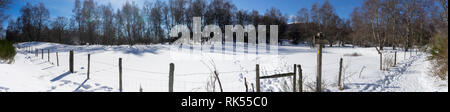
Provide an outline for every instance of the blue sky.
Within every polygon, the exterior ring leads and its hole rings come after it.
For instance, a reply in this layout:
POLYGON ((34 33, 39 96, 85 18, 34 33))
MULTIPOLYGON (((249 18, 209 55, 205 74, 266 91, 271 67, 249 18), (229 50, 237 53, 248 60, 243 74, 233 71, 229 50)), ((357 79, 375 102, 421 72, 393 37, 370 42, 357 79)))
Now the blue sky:
MULTIPOLYGON (((310 9, 312 5, 316 2, 322 4, 326 0, 231 0, 237 7, 238 9, 253 10, 257 10, 261 13, 264 13, 268 8, 274 7, 280 9, 282 13, 284 13, 290 16, 296 14, 296 12, 302 8, 310 9)), ((67 17, 72 15, 71 9, 73 9, 75 0, 13 0, 13 2, 5 13, 10 15, 10 18, 17 18, 20 14, 20 8, 28 2, 34 4, 41 2, 45 4, 46 8, 49 9, 51 18, 54 18, 60 16, 65 16, 67 17)), ((350 13, 353 11, 354 7, 361 6, 363 0, 328 0, 334 7, 338 15, 343 18, 349 18, 350 13)), ((118 8, 122 6, 126 1, 135 2, 138 4, 142 4, 146 1, 156 1, 154 0, 96 0, 97 3, 104 4, 110 3, 114 8, 118 8)), ((7 25, 7 20, 3 23, 3 27, 7 25)), ((169 0, 162 0, 167 1, 169 0)))

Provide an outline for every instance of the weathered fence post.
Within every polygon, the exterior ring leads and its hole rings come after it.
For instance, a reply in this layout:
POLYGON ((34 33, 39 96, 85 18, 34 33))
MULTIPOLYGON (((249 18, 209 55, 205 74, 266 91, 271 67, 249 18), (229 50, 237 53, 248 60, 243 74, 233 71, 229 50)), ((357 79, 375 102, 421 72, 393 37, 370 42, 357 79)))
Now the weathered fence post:
POLYGON ((343 59, 344 58, 340 58, 339 69, 338 85, 339 89, 342 90, 343 89, 341 80, 342 74, 343 59))
POLYGON ((35 56, 38 57, 38 49, 36 49, 35 52, 35 56))
POLYGON ((56 52, 57 65, 58 67, 59 65, 59 59, 58 52, 56 52))
POLYGON ((252 92, 255 92, 255 88, 253 83, 251 83, 252 88, 252 92))
POLYGON ((48 62, 50 62, 50 49, 47 49, 48 53, 48 62))
POLYGON ((260 92, 260 73, 259 75, 260 71, 259 68, 259 64, 257 64, 256 67, 256 92, 260 92))
POLYGON ((119 90, 121 93, 123 89, 122 86, 122 58, 119 58, 119 90))
POLYGON ((322 90, 321 85, 322 87, 322 50, 325 43, 327 43, 326 38, 326 36, 321 32, 320 32, 315 36, 314 37, 314 41, 315 39, 314 43, 317 44, 318 48, 316 49, 318 50, 317 53, 317 70, 316 74, 317 72, 316 81, 316 92, 321 92, 322 90))
POLYGON ((397 62, 397 51, 395 51, 394 56, 394 68, 396 66, 397 62))
POLYGON ((87 79, 90 79, 90 54, 88 54, 88 64, 87 75, 87 79))
POLYGON ((323 48, 322 44, 318 44, 318 48, 317 61, 317 70, 316 85, 316 92, 321 92, 321 83, 322 67, 322 46, 323 48))
POLYGON ((41 54, 42 54, 41 58, 44 59, 43 56, 44 58, 44 53, 43 55, 44 51, 44 49, 41 49, 41 54))
POLYGON ((303 82, 302 79, 303 81, 302 74, 302 70, 301 65, 296 65, 298 66, 299 80, 298 85, 299 83, 299 92, 302 92, 303 88, 303 87, 302 84, 303 86, 303 82))
POLYGON ((169 79, 169 92, 173 92, 174 77, 174 64, 172 63, 170 63, 169 79))
POLYGON ((294 69, 293 82, 293 92, 296 92, 296 78, 297 72, 296 74, 297 70, 296 66, 297 68, 297 66, 298 65, 294 64, 294 69))
POLYGON ((74 69, 74 61, 73 50, 71 50, 69 54, 69 69, 72 74, 74 71, 73 67, 74 69))

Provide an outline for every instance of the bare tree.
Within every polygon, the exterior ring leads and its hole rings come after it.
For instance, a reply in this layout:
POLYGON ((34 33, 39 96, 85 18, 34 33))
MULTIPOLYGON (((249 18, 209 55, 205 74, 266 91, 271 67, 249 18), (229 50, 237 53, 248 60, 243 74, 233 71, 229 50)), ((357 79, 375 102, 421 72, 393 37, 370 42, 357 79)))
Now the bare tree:
POLYGON ((44 29, 44 27, 46 27, 45 23, 49 20, 49 15, 50 15, 48 10, 45 7, 43 3, 39 3, 37 7, 36 5, 33 9, 35 16, 35 23, 37 26, 37 38, 40 39, 42 35, 41 35, 44 29))
POLYGON ((114 13, 111 4, 107 4, 109 5, 104 5, 100 6, 101 10, 101 21, 102 19, 101 23, 102 31, 101 31, 103 34, 103 38, 101 39, 103 44, 112 44, 112 40, 114 40, 115 28, 113 23, 114 21, 114 13))
POLYGON ((65 30, 68 23, 66 18, 64 17, 57 17, 51 24, 54 30, 57 34, 58 41, 59 43, 63 43, 62 38, 65 30))
POLYGON ((98 41, 96 37, 96 32, 98 20, 98 13, 96 9, 96 5, 93 0, 85 0, 83 3, 83 8, 81 9, 81 13, 82 27, 84 27, 82 32, 86 32, 87 34, 85 39, 82 35, 82 42, 98 43, 98 41))
MULTIPOLYGON (((9 16, 5 14, 4 15, 4 10, 10 7, 7 6, 12 3, 11 0, 0 0, 0 23, 3 23, 5 19, 6 20, 9 16)), ((3 26, 0 26, 0 31, 4 30, 3 29, 3 26)))

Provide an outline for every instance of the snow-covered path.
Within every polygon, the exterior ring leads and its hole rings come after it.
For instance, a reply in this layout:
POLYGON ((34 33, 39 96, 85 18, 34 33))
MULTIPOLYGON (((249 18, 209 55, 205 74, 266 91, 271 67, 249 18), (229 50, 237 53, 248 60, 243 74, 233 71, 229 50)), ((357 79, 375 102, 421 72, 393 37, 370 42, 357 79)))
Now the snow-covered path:
POLYGON ((431 77, 430 74, 430 62, 426 60, 426 54, 420 54, 416 56, 413 56, 411 59, 401 63, 398 67, 391 69, 391 72, 387 72, 386 75, 387 77, 385 82, 387 83, 386 89, 382 89, 382 91, 396 91, 423 92, 429 92, 444 91, 448 91, 448 87, 442 81, 438 81, 435 77, 431 77))
POLYGON ((428 67, 430 66, 430 62, 426 60, 426 54, 420 53, 417 55, 411 56, 409 59, 399 62, 396 67, 392 67, 387 71, 380 72, 383 74, 383 77, 373 83, 360 83, 358 84, 352 83, 346 86, 351 86, 355 87, 357 91, 364 92, 439 92, 448 91, 448 82, 446 85, 444 81, 440 81, 434 77, 430 77, 430 72, 428 67))

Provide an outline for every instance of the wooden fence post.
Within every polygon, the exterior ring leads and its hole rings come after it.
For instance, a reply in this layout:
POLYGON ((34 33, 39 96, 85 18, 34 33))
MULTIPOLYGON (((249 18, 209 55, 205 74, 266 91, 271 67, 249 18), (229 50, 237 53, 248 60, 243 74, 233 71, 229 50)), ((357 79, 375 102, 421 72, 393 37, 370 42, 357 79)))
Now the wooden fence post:
POLYGON ((259 68, 259 64, 257 64, 256 67, 256 92, 260 92, 260 73, 259 75, 260 71, 259 68))
POLYGON ((90 79, 90 54, 88 54, 88 64, 87 75, 87 79, 90 79))
POLYGON ((252 88, 252 92, 255 92, 255 88, 253 83, 251 83, 252 88))
POLYGON ((302 92, 303 88, 302 84, 303 86, 303 80, 302 82, 303 79, 302 74, 302 70, 301 65, 296 65, 298 66, 299 80, 298 85, 299 83, 299 92, 302 92))
POLYGON ((317 61, 317 70, 316 85, 316 92, 321 92, 321 83, 322 67, 322 46, 323 48, 322 44, 318 44, 318 48, 317 61))
POLYGON ((343 89, 341 80, 342 74, 343 59, 344 58, 340 58, 339 69, 338 85, 338 87, 341 91, 343 89))
POLYGON ((294 65, 294 69, 293 82, 293 92, 296 92, 296 77, 297 73, 296 75, 297 69, 296 67, 298 66, 295 64, 294 65))
POLYGON ((38 57, 38 49, 36 49, 35 52, 35 56, 38 57))
POLYGON ((58 52, 56 52, 57 65, 58 67, 59 65, 59 59, 58 52))
POLYGON ((169 79, 169 92, 173 92, 174 77, 174 64, 172 63, 170 63, 169 79))
POLYGON ((119 58, 119 90, 121 93, 123 89, 122 86, 122 58, 119 58))
POLYGON ((73 70, 74 66, 74 56, 73 55, 74 53, 72 49, 69 54, 69 69, 71 73, 74 73, 74 68, 73 70))
POLYGON ((395 51, 394 56, 394 68, 396 66, 397 62, 397 51, 395 51))
POLYGON ((41 57, 43 61, 44 57, 43 59, 44 55, 43 52, 44 54, 44 49, 41 49, 41 52, 42 56, 41 57))
POLYGON ((48 53, 48 62, 50 62, 50 49, 47 49, 48 53))

